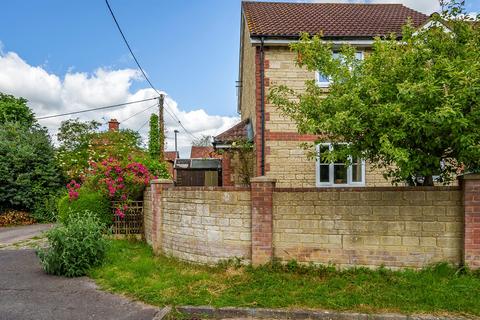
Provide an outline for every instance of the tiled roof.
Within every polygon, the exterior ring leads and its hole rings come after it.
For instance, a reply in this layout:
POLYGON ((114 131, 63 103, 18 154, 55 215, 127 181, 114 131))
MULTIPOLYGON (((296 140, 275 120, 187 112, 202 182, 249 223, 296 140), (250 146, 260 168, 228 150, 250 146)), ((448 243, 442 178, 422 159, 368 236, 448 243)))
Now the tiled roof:
POLYGON ((249 121, 247 118, 224 132, 214 137, 214 142, 219 142, 226 143, 248 138, 247 137, 247 128, 249 121))
POLYGON ((204 159, 209 158, 215 158, 219 157, 215 153, 213 146, 192 146, 191 149, 191 153, 190 158, 194 159, 195 158, 200 158, 204 159))
POLYGON ((178 158, 179 158, 179 155, 177 151, 166 151, 165 150, 164 155, 165 160, 174 162, 173 161, 178 158))
POLYGON ((267 2, 243 2, 242 4, 251 37, 297 37, 303 32, 318 34, 323 31, 323 37, 338 38, 372 38, 376 36, 384 36, 393 33, 400 35, 402 31, 402 26, 406 24, 408 19, 411 19, 415 28, 423 25, 430 17, 400 4, 362 4, 340 3, 289 3, 267 2))

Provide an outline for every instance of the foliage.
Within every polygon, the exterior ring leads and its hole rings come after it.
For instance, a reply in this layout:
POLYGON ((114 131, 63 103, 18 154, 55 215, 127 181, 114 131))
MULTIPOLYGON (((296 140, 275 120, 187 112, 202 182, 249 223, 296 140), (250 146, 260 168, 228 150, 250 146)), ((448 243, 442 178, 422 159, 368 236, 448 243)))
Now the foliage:
POLYGON ((33 112, 28 108, 27 104, 27 100, 23 98, 17 98, 11 95, 4 94, 0 92, 0 125, 3 125, 7 123, 19 123, 26 127, 31 127, 36 123, 33 112))
POLYGON ((85 275, 90 268, 101 264, 105 256, 107 247, 107 243, 102 234, 104 226, 94 213, 88 211, 80 213, 78 212, 69 216, 62 225, 58 226, 47 232, 47 238, 50 246, 46 249, 42 249, 37 252, 45 271, 50 274, 71 277, 81 276, 85 275))
POLYGON ((201 137, 197 138, 192 141, 192 146, 211 146, 212 144, 212 137, 207 135, 202 135, 201 137))
POLYGON ((40 203, 60 189, 63 183, 63 177, 60 169, 54 160, 54 150, 46 129, 36 125, 27 127, 18 122, 10 122, 3 124, 0 128, 0 208, 11 208, 33 210, 36 203, 40 203))
MULTIPOLYGON (((115 214, 123 218, 128 207, 129 201, 140 199, 145 186, 149 185, 150 180, 157 178, 151 174, 146 166, 137 162, 131 162, 125 165, 118 160, 113 158, 109 158, 100 162, 90 162, 91 169, 85 175, 83 181, 85 188, 99 192, 109 199, 115 202, 115 214)), ((69 185, 69 198, 73 201, 79 197, 76 190, 80 187, 80 184, 73 180, 69 185)))
POLYGON ((158 115, 152 113, 150 117, 149 139, 148 150, 150 157, 154 159, 159 159, 160 154, 159 133, 159 122, 158 124, 159 119, 158 115))
POLYGON ((34 204, 34 208, 32 212, 32 216, 36 222, 44 223, 49 222, 54 222, 57 220, 58 212, 58 204, 64 193, 54 193, 47 196, 34 204))
POLYGON ((327 95, 325 89, 317 86, 314 80, 306 81, 306 92, 300 93, 282 85, 270 91, 269 100, 297 123, 300 132, 320 135, 318 140, 336 143, 347 142, 345 148, 334 148, 332 152, 325 153, 325 160, 343 159, 347 155, 368 160, 384 170, 386 176, 396 182, 407 181, 413 184, 416 177, 425 177, 425 184, 432 184, 432 175, 439 175, 443 181, 448 182, 454 174, 463 170, 476 171, 480 166, 480 40, 480 29, 464 15, 463 1, 452 0, 444 3, 444 13, 431 18, 435 26, 427 29, 416 30, 409 24, 404 27, 402 38, 398 39, 395 34, 385 39, 376 38, 373 49, 362 62, 355 59, 355 49, 348 45, 342 47, 338 59, 332 56, 332 43, 323 42, 320 36, 310 37, 304 33, 299 42, 291 46, 298 55, 297 64, 311 71, 317 70, 333 79, 327 95), (445 31, 444 25, 448 26, 450 32, 445 31))
POLYGON ((339 270, 332 266, 306 266, 294 261, 287 264, 274 263, 259 267, 241 266, 237 264, 212 267, 190 264, 163 256, 155 256, 149 246, 140 242, 112 241, 105 264, 88 272, 100 286, 111 291, 128 295, 154 305, 211 305, 215 307, 241 307, 250 306, 268 308, 295 308, 345 310, 370 313, 379 312, 425 313, 450 314, 480 315, 480 277, 446 264, 440 264, 417 271, 413 270, 393 271, 383 268, 375 270, 364 268, 355 268, 339 270))
POLYGON ((123 161, 128 161, 131 156, 137 155, 143 153, 140 147, 140 135, 135 131, 128 129, 118 131, 96 132, 99 127, 100 123, 95 121, 83 122, 76 119, 62 122, 57 135, 59 142, 59 146, 57 154, 58 161, 70 179, 78 179, 83 176, 88 169, 90 160, 95 162, 114 157, 123 161))
POLYGON ((167 166, 166 162, 163 162, 159 161, 158 157, 156 158, 151 158, 151 157, 147 155, 142 155, 144 156, 137 156, 133 158, 133 161, 136 162, 143 164, 146 167, 150 173, 150 175, 156 177, 156 178, 169 179, 171 178, 167 166))
POLYGON ((67 195, 63 196, 58 202, 58 220, 61 222, 66 222, 73 215, 81 215, 86 212, 96 216, 101 223, 108 226, 113 222, 113 216, 111 208, 111 203, 105 195, 98 191, 89 190, 89 189, 85 187, 78 191, 78 196, 74 199, 67 195))
POLYGON ((35 221, 29 213, 24 211, 12 210, 6 210, 5 212, 1 212, 0 215, 0 227, 14 226, 19 225, 29 225, 35 223, 35 221))
POLYGON ((230 149, 220 150, 216 152, 223 154, 232 158, 238 157, 239 162, 239 166, 235 166, 235 169, 238 173, 241 184, 246 185, 250 185, 250 179, 253 175, 254 167, 254 162, 253 143, 245 139, 241 139, 232 142, 230 149))

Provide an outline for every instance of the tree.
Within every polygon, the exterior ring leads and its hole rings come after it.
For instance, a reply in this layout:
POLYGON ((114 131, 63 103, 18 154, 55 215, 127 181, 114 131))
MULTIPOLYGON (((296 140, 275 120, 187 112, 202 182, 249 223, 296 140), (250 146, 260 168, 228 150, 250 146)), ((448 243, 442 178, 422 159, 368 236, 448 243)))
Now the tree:
POLYGON ((160 154, 159 135, 159 122, 158 124, 159 119, 158 115, 152 113, 150 117, 149 138, 148 151, 152 159, 159 159, 160 154))
POLYGON ((202 135, 202 136, 198 138, 193 140, 192 143, 193 146, 211 146, 212 144, 212 137, 207 135, 202 135))
POLYGON ((54 150, 46 129, 36 124, 27 128, 23 122, 9 122, 0 126, 0 209, 11 208, 33 210, 36 204, 41 203, 51 196, 56 194, 64 182, 61 170, 58 166, 54 158, 54 150))
POLYGON ((17 98, 11 95, 8 95, 0 92, 0 124, 4 124, 8 122, 17 122, 29 127, 36 123, 34 115, 32 111, 28 108, 27 104, 27 100, 23 98, 17 98))
POLYGON ((337 145, 347 143, 343 148, 335 148, 321 156, 328 160, 343 159, 348 156, 365 159, 384 171, 386 177, 397 183, 406 181, 412 184, 421 184, 422 176, 424 185, 433 185, 432 176, 437 175, 446 182, 461 170, 476 171, 480 168, 480 27, 465 15, 463 1, 442 2, 443 14, 432 16, 432 27, 416 30, 409 23, 404 27, 402 37, 394 36, 375 40, 372 52, 362 61, 355 60, 355 48, 343 45, 337 59, 332 56, 332 43, 323 42, 320 36, 302 35, 301 40, 291 46, 298 54, 297 64, 311 71, 318 71, 332 79, 328 94, 313 81, 307 81, 305 92, 297 92, 284 86, 271 89, 269 100, 296 121, 300 132, 317 134, 320 141, 328 141, 337 145))
POLYGON ((57 135, 59 143, 57 154, 57 158, 66 175, 73 179, 81 177, 89 167, 89 161, 100 161, 112 157, 124 162, 137 155, 143 152, 140 147, 141 141, 139 133, 129 129, 123 129, 117 132, 96 132, 101 124, 96 121, 89 121, 83 122, 75 119, 62 122, 57 135))

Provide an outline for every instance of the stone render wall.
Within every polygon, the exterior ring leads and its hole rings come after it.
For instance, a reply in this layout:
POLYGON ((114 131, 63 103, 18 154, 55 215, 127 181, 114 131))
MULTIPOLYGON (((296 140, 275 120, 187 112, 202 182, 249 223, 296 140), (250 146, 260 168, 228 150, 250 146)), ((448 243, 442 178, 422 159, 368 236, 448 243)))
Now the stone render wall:
MULTIPOLYGON (((286 117, 273 105, 267 102, 265 106, 266 116, 266 150, 267 176, 277 179, 277 187, 316 187, 316 170, 315 161, 307 158, 307 152, 301 147, 302 143, 315 141, 315 136, 298 134, 297 127, 291 118, 286 117)), ((315 73, 299 67, 295 64, 296 54, 283 45, 275 47, 267 47, 265 53, 266 64, 265 75, 267 80, 266 93, 267 97, 269 88, 285 85, 299 92, 304 91, 306 80, 315 78, 315 73)), ((373 169, 367 163, 366 174, 366 186, 391 186, 390 182, 384 179, 382 172, 373 169)))
POLYGON ((283 260, 295 259, 300 262, 333 263, 341 267, 357 265, 368 266, 409 267, 418 268, 434 262, 447 261, 458 264, 462 262, 463 254, 464 211, 461 190, 454 187, 432 188, 422 190, 407 188, 363 188, 335 189, 307 189, 303 192, 293 189, 275 189, 273 197, 273 255, 283 260))
POLYGON ((250 261, 251 253, 251 202, 249 189, 209 187, 201 188, 176 187, 164 190, 162 194, 162 241, 161 248, 164 254, 173 256, 186 261, 205 263, 213 263, 230 258, 237 257, 244 257, 246 261, 250 261))

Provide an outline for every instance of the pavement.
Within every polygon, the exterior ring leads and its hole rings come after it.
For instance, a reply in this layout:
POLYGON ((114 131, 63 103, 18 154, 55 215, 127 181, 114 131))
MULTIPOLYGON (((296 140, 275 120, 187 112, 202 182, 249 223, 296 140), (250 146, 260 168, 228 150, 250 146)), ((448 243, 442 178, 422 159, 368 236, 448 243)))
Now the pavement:
POLYGON ((121 320, 145 320, 160 319, 161 311, 157 308, 129 300, 123 297, 99 291, 93 281, 85 277, 75 278, 68 278, 48 275, 43 271, 33 250, 5 250, 0 252, 0 320, 49 320, 53 319, 60 320, 114 319, 121 320))
POLYGON ((46 231, 53 227, 53 224, 35 224, 31 225, 14 227, 0 227, 0 247, 17 243, 26 240, 30 239, 34 237, 42 234, 42 232, 46 231))

